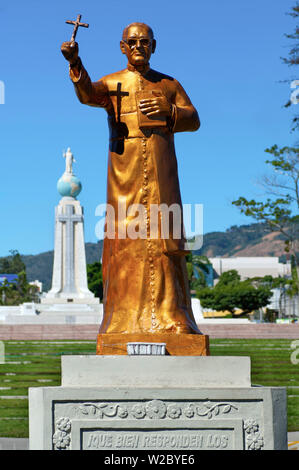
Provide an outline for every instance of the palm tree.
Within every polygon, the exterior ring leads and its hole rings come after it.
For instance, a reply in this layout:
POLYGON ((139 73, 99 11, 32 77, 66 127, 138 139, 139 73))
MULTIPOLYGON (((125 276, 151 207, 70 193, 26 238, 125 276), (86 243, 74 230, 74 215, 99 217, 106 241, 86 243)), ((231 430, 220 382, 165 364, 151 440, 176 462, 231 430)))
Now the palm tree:
POLYGON ((188 277, 191 293, 194 293, 194 290, 200 286, 206 286, 206 281, 204 273, 209 274, 209 267, 211 263, 207 257, 202 255, 194 255, 191 253, 186 256, 188 277))

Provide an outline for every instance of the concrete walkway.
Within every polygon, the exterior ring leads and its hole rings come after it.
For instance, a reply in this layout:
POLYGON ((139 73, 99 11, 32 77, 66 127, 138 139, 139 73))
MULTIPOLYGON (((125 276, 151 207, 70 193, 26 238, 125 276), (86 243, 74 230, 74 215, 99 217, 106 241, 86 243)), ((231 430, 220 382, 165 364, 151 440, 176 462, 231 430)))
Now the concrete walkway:
MULTIPOLYGON (((29 450, 29 439, 23 438, 0 438, 0 451, 3 450, 29 450)), ((292 432, 288 433, 288 444, 289 450, 299 450, 299 432, 292 432)))

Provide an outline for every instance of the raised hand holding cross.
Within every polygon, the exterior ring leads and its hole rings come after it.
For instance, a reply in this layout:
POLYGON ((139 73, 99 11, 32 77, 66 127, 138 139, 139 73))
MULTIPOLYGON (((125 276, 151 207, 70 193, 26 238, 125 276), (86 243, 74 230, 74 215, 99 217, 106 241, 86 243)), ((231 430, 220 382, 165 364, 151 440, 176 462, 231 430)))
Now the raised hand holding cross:
POLYGON ((70 43, 71 42, 75 42, 75 40, 79 26, 87 28, 89 27, 89 24, 85 23, 80 23, 81 17, 80 13, 77 17, 76 21, 68 20, 65 21, 67 22, 65 23, 74 25, 74 28, 70 43))

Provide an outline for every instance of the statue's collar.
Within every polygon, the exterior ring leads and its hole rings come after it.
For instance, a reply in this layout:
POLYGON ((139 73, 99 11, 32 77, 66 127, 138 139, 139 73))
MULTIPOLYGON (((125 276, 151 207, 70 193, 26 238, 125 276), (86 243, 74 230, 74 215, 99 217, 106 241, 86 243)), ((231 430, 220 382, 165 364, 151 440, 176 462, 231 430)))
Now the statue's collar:
POLYGON ((142 74, 140 75, 145 75, 150 69, 150 68, 149 64, 145 65, 141 67, 136 67, 133 65, 129 63, 128 62, 127 68, 128 70, 134 72, 142 74))

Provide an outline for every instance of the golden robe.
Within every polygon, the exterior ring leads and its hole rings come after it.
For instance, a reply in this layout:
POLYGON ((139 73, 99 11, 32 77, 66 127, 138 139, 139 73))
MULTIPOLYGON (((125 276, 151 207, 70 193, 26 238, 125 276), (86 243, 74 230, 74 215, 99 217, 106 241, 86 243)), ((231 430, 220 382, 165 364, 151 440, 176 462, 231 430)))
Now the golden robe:
MULTIPOLYGON (((182 208, 174 143, 174 132, 195 131, 200 127, 198 114, 180 83, 172 78, 149 68, 142 74, 129 64, 127 69, 106 76, 97 82, 92 82, 83 66, 79 77, 76 77, 70 68, 70 75, 80 102, 87 105, 106 108, 110 133, 107 186, 107 203, 114 208, 116 220, 118 220, 119 197, 125 198, 127 208, 133 204, 142 204, 145 209, 144 213, 145 221, 149 224, 149 209, 151 204, 177 204, 182 208), (167 126, 143 130, 139 128, 137 109, 136 92, 150 92, 153 90, 162 92, 174 106, 172 118, 168 119, 167 126)), ((145 238, 121 238, 116 234, 114 238, 104 238, 102 263, 103 267, 104 307, 104 315, 99 333, 191 333, 200 334, 193 316, 187 274, 184 247, 183 229, 181 237, 174 239, 171 232, 169 239, 161 238, 161 230, 157 238, 151 239, 147 230, 145 238)), ((131 219, 128 215, 124 224, 128 224, 131 219)), ((106 224, 108 223, 109 211, 107 211, 106 224)), ((115 230, 117 233, 118 225, 116 221, 115 230)))

